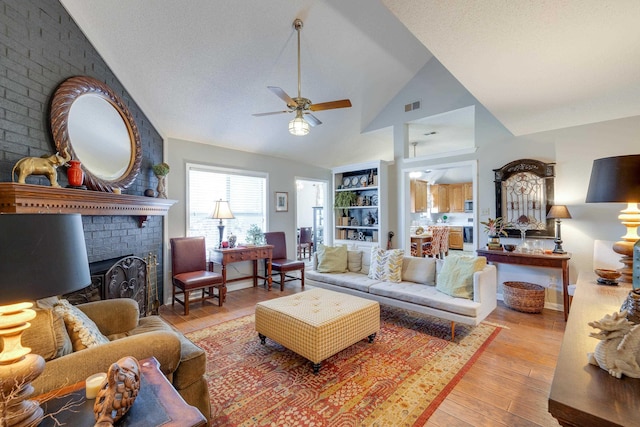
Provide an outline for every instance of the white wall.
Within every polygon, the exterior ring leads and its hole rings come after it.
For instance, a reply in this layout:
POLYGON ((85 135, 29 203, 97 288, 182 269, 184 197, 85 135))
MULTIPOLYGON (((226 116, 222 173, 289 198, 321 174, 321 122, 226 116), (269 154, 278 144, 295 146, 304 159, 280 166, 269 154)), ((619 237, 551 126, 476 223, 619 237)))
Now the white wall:
MULTIPOLYGON (((298 163, 279 158, 258 154, 227 149, 206 144, 169 138, 167 142, 167 161, 171 167, 171 172, 167 178, 168 198, 178 202, 170 208, 168 216, 168 238, 186 236, 186 163, 193 163, 263 172, 268 173, 267 196, 268 208, 267 231, 285 231, 287 238, 287 249, 288 257, 294 259, 296 251, 296 178, 304 177, 319 180, 330 180, 332 174, 328 170, 311 165, 298 163), (289 193, 289 212, 275 212, 275 191, 289 193)), ((251 263, 237 263, 227 268, 229 278, 249 274, 251 270, 251 263)), ((165 281, 165 295, 171 296, 170 273, 165 281)))
MULTIPOLYGON (((593 240, 618 240, 626 231, 617 219, 618 213, 625 206, 616 204, 584 204, 593 160, 602 157, 640 153, 640 116, 515 137, 500 124, 434 57, 391 102, 366 129, 371 132, 379 128, 393 127, 395 164, 389 173, 397 179, 396 191, 390 192, 390 206, 395 207, 395 215, 390 215, 390 230, 398 230, 404 210, 408 208, 408 189, 403 186, 403 169, 476 160, 478 165, 476 213, 488 211, 489 215, 478 215, 477 221, 484 221, 488 216, 495 217, 494 170, 514 160, 527 158, 556 163, 555 204, 567 204, 573 218, 562 222, 563 248, 572 254, 569 273, 573 284, 577 278, 578 272, 592 270, 593 240), (475 104, 476 116, 476 152, 455 157, 418 161, 404 161, 409 156, 405 128, 406 122, 460 108, 475 104), (403 107, 408 101, 422 99, 422 109, 405 113, 403 107)), ((499 265, 499 282, 517 279, 540 284, 561 283, 561 274, 558 270, 499 265)), ((562 295, 558 288, 547 291, 547 306, 561 309, 562 295)), ((480 232, 476 245, 484 246, 488 238, 480 232)))
MULTIPOLYGON (((409 166, 415 167, 462 162, 477 162, 476 212, 488 211, 490 215, 480 215, 475 221, 484 221, 488 216, 495 217, 495 196, 493 171, 514 160, 527 158, 556 163, 555 203, 567 205, 573 218, 562 222, 563 247, 573 255, 569 264, 571 281, 575 283, 579 271, 592 270, 593 240, 616 240, 626 232, 616 217, 623 206, 615 204, 584 204, 593 159, 616 155, 640 153, 640 116, 515 137, 508 131, 436 60, 432 59, 416 76, 364 130, 369 133, 392 127, 394 150, 394 163, 389 166, 389 230, 395 231, 394 246, 401 247, 399 227, 408 204, 408 189, 404 192, 403 170, 409 166), (406 122, 460 108, 475 105, 477 152, 441 159, 405 162, 408 152, 404 127, 406 122), (422 109, 404 113, 404 104, 416 99, 422 99, 422 109)), ((269 229, 287 231, 289 257, 293 256, 295 249, 295 177, 329 180, 332 174, 328 170, 252 153, 241 152, 192 142, 169 139, 168 161, 172 168, 169 178, 169 198, 179 200, 169 211, 169 237, 183 236, 185 232, 185 208, 184 204, 185 180, 184 163, 189 162, 205 162, 209 164, 269 172, 269 229), (274 191, 289 191, 290 210, 286 213, 275 213, 272 204, 274 191)), ((556 270, 501 265, 499 269, 499 282, 516 279, 546 285, 550 282, 561 283, 561 274, 556 270)), ((547 292, 547 307, 561 308, 562 294, 557 288, 547 292)), ((483 247, 486 243, 486 236, 480 233, 475 245, 483 247)))

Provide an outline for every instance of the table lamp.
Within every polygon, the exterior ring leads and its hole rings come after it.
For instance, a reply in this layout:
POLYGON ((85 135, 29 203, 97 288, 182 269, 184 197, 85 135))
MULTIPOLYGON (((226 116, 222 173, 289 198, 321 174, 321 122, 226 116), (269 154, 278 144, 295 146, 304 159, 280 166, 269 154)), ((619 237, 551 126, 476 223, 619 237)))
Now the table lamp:
POLYGON ((215 202, 214 210, 211 218, 215 219, 219 219, 218 227, 220 236, 219 248, 221 248, 223 239, 224 227, 222 219, 233 219, 234 216, 230 209, 228 201, 223 201, 221 199, 215 202))
POLYGON ((81 216, 77 214, 0 214, 0 334, 4 349, 0 354, 0 413, 0 420, 6 420, 8 426, 38 425, 36 421, 42 418, 43 412, 37 401, 27 399, 34 391, 30 383, 42 373, 46 364, 41 356, 30 353, 31 349, 21 346, 21 334, 30 326, 29 322, 37 315, 31 308, 35 299, 68 293, 90 285, 91 281, 81 216))
POLYGON ((640 201, 640 154, 604 158, 594 160, 585 203, 627 203, 627 208, 622 210, 618 218, 627 229, 626 235, 622 236, 622 240, 614 243, 613 250, 622 255, 621 261, 624 266, 618 271, 622 273, 620 281, 632 284, 633 246, 638 239, 637 228, 640 224, 640 211, 637 206, 640 201))
POLYGON ((547 219, 555 219, 555 237, 554 241, 555 245, 553 253, 560 254, 564 254, 567 252, 562 249, 561 228, 561 219, 570 219, 571 217, 567 207, 564 205, 553 205, 550 209, 547 215, 547 219))

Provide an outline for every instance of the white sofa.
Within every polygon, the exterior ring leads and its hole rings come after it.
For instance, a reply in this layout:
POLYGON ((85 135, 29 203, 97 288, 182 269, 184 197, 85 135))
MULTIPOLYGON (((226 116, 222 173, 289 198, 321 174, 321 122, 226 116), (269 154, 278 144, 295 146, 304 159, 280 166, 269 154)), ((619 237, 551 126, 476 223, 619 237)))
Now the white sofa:
POLYGON ((305 280, 309 285, 371 299, 381 303, 438 317, 452 322, 452 340, 454 336, 455 322, 477 326, 497 307, 497 277, 495 265, 486 265, 483 270, 473 273, 473 299, 453 297, 439 291, 435 286, 437 277, 445 261, 432 258, 404 257, 402 261, 402 277, 400 282, 390 282, 371 279, 368 275, 371 262, 370 250, 348 250, 348 271, 341 273, 318 273, 318 253, 314 254, 313 269, 305 271, 305 280))

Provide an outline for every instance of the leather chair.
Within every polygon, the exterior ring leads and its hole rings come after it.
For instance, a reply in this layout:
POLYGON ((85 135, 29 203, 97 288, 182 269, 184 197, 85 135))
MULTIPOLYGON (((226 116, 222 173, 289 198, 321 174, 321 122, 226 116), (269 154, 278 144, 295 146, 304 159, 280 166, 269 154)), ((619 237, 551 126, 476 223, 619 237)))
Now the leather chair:
POLYGON ((313 235, 311 227, 301 227, 300 230, 298 239, 297 254, 298 260, 307 258, 306 252, 308 248, 309 251, 309 259, 310 261, 313 249, 313 235))
POLYGON ((209 299, 218 298, 218 305, 222 306, 226 296, 226 286, 223 282, 222 274, 207 270, 205 239, 203 236, 196 237, 170 238, 172 266, 172 307, 176 301, 184 306, 184 316, 188 315, 190 302, 204 302, 209 299), (202 297, 195 299, 190 299, 190 292, 202 290, 202 297), (217 295, 214 294, 214 288, 218 289, 217 295), (183 299, 176 298, 179 295, 183 295, 183 299))
POLYGON ((301 281, 301 287, 304 288, 304 275, 305 265, 303 261, 287 259, 286 240, 285 232, 265 232, 264 234, 267 244, 274 246, 273 250, 272 271, 276 271, 280 273, 280 288, 282 292, 284 289, 284 284, 286 281, 299 280, 301 281), (300 277, 292 276, 287 273, 299 270, 300 272, 300 277))

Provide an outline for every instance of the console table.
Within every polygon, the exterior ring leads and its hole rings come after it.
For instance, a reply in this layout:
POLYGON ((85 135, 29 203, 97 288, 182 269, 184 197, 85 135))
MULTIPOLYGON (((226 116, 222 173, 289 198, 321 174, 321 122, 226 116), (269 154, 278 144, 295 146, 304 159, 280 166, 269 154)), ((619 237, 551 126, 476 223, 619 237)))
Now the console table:
POLYGON ((588 326, 588 322, 598 320, 609 314, 619 311, 631 288, 630 284, 621 284, 617 286, 597 285, 595 274, 581 272, 578 278, 572 304, 572 309, 567 323, 560 353, 557 362, 548 402, 549 412, 564 426, 638 426, 640 422, 638 411, 640 407, 640 380, 623 376, 620 380, 599 367, 588 363, 587 353, 593 352, 599 341, 588 334, 597 330, 588 326))
POLYGON ((244 280, 248 278, 253 278, 253 287, 257 287, 257 278, 265 279, 268 284, 268 289, 270 292, 272 285, 272 280, 271 276, 272 268, 272 263, 273 245, 258 246, 229 248, 222 248, 214 249, 210 262, 218 264, 222 266, 223 283, 244 280), (253 265, 253 275, 227 280, 226 267, 228 263, 252 261, 253 265), (266 270, 264 277, 258 275, 258 268, 257 261, 260 259, 265 259, 266 270))
MULTIPOLYGON (((133 405, 120 421, 116 425, 125 425, 129 427, 145 427, 153 425, 167 427, 199 427, 207 425, 206 419, 197 408, 188 405, 168 381, 159 368, 159 364, 155 357, 139 360, 141 371, 141 385, 139 393, 133 405)), ((54 414, 67 403, 72 401, 77 403, 73 408, 59 412, 55 415, 55 419, 62 424, 56 424, 51 418, 47 418, 40 423, 39 427, 52 427, 56 425, 66 425, 80 427, 92 427, 95 423, 93 408, 95 400, 87 400, 85 396, 84 381, 38 397, 34 399, 42 401, 51 396, 55 397, 41 404, 45 414, 54 414)))
POLYGON ((485 256, 489 262, 531 266, 556 268, 561 269, 562 273, 563 297, 564 319, 567 320, 569 311, 569 296, 568 292, 569 280, 568 262, 571 257, 571 253, 561 254, 536 254, 516 252, 509 252, 501 250, 493 250, 479 249, 476 251, 479 256, 485 256))

